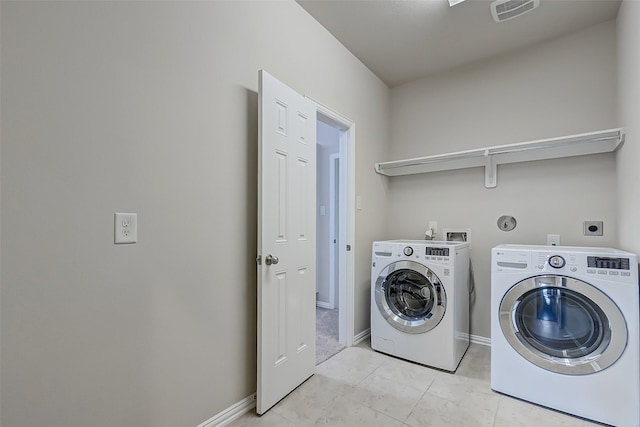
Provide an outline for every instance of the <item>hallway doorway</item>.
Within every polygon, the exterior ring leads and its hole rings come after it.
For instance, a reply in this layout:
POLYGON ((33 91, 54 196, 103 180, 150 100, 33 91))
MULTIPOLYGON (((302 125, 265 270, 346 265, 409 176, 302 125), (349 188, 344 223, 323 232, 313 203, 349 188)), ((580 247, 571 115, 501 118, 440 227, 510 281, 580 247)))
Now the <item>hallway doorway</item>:
POLYGON ((347 252, 350 248, 347 243, 348 205, 347 199, 348 187, 348 164, 347 159, 350 129, 326 116, 319 113, 317 119, 317 149, 316 202, 317 206, 316 233, 316 364, 326 360, 352 343, 353 337, 347 337, 347 281, 347 252))

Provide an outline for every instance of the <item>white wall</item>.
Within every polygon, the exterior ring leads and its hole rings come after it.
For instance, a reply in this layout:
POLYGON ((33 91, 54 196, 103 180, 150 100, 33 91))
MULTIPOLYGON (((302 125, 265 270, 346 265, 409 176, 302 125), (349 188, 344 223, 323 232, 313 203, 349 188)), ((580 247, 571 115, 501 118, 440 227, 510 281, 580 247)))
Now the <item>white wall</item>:
MULTIPOLYGON (((318 214, 316 225, 317 254, 316 275, 316 288, 318 292, 318 302, 330 303, 330 285, 335 285, 334 279, 330 277, 329 270, 330 261, 329 252, 332 239, 330 232, 330 211, 332 204, 330 197, 330 155, 340 153, 340 130, 322 122, 317 122, 317 180, 316 184, 317 196, 317 210, 321 206, 325 206, 325 215, 318 214)), ((333 302, 337 306, 337 299, 333 302)), ((337 297, 337 288, 335 295, 337 297)))
POLYGON ((621 248, 635 253, 640 254, 640 225, 638 221, 640 210, 640 192, 637 187, 640 182, 640 169, 638 165, 640 161, 640 10, 640 2, 624 0, 618 14, 617 22, 618 74, 618 110, 620 125, 625 128, 626 138, 623 149, 619 151, 617 158, 618 172, 618 200, 619 240, 621 248))
POLYGON ((388 134, 388 88, 293 1, 221 2, 1 2, 2 215, 2 424, 8 426, 194 426, 255 392, 256 338, 257 71, 263 68, 301 92, 346 115, 357 124, 356 192, 367 195, 363 210, 356 213, 356 333, 368 328, 370 243, 383 236, 386 181, 373 172, 372 164, 384 155, 388 134), (140 241, 135 245, 113 246, 113 212, 138 212, 140 241))
MULTIPOLYGON (((393 88, 391 98, 391 143, 387 161, 586 132, 616 127, 616 30, 614 20, 560 39, 393 88)), ((437 220, 441 229, 447 226, 470 227, 472 238, 471 258, 475 272, 476 291, 473 299, 471 334, 490 337, 490 249, 499 243, 546 244, 546 234, 560 234, 563 245, 615 246, 617 234, 616 166, 614 153, 581 157, 498 166, 498 188, 484 189, 484 169, 480 168, 391 178, 389 196, 390 235, 394 238, 423 238, 429 220, 437 220), (601 237, 582 237, 582 220, 603 220, 605 236, 601 237), (496 222, 501 214, 513 214, 518 221, 517 229, 507 233, 497 229, 496 222)))

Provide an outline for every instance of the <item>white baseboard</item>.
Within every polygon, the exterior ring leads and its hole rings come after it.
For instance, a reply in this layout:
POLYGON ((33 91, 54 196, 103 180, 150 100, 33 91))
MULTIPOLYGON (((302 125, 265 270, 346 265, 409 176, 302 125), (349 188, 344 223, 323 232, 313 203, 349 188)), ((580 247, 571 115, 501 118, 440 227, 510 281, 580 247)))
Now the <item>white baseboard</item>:
POLYGON ((198 425, 197 427, 221 427, 229 424, 254 408, 256 404, 255 399, 255 394, 253 394, 217 414, 208 420, 198 425))
POLYGON ((333 309, 335 308, 328 303, 323 301, 316 301, 316 306, 322 308, 329 309, 333 309))
POLYGON ((486 337, 475 335, 470 335, 470 342, 472 343, 479 344, 487 346, 491 346, 491 339, 486 337))
POLYGON ((370 335, 370 328, 369 328, 354 336, 353 343, 353 345, 356 345, 361 342, 368 338, 370 335))

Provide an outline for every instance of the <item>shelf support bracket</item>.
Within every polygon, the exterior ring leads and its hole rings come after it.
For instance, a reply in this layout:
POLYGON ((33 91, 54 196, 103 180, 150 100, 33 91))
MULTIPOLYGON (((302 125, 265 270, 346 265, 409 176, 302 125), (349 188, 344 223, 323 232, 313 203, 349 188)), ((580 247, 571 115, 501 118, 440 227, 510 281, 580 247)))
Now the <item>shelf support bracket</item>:
POLYGON ((494 160, 493 156, 489 153, 489 149, 484 151, 485 167, 485 188, 495 188, 497 185, 497 165, 494 160))

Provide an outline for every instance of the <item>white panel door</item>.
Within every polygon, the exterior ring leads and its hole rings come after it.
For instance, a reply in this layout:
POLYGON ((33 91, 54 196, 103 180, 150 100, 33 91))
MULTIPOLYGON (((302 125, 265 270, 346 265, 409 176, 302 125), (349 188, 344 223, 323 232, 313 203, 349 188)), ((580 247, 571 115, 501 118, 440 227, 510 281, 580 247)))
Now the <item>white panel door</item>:
POLYGON ((313 374, 315 370, 315 254, 316 156, 316 110, 314 104, 261 69, 259 73, 259 121, 258 280, 257 325, 258 329, 257 412, 261 415, 313 374))

